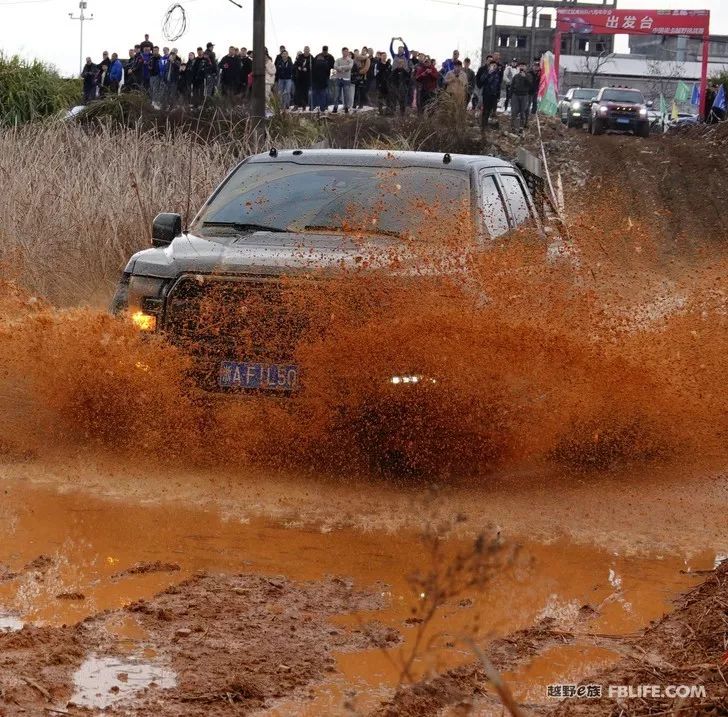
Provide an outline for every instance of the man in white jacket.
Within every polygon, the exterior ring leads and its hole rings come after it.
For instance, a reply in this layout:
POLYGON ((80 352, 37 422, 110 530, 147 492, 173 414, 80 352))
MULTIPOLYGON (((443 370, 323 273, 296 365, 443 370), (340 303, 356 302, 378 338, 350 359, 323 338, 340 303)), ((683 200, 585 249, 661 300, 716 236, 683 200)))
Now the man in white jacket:
POLYGON ((339 98, 341 94, 345 113, 349 113, 349 109, 353 104, 354 87, 351 82, 351 75, 354 64, 354 61, 347 47, 342 48, 342 57, 336 60, 334 65, 336 89, 334 103, 333 114, 338 112, 339 98))
POLYGON ((512 88, 511 84, 514 76, 518 73, 518 64, 516 59, 514 58, 510 64, 504 69, 503 78, 505 84, 506 94, 504 109, 507 110, 512 96, 512 88))

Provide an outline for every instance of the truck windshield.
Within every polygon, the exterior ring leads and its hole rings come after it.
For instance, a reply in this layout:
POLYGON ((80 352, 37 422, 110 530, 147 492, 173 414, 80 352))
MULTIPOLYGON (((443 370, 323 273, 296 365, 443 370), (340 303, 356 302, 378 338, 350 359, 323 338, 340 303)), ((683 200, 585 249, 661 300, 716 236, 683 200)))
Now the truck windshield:
POLYGON ((323 165, 301 165, 291 162, 260 162, 241 165, 199 215, 192 230, 204 236, 216 236, 222 227, 265 227, 275 231, 336 231, 387 236, 408 237, 420 233, 424 219, 450 217, 470 211, 469 174, 455 170, 413 167, 405 168, 354 167, 323 165))
POLYGON ((602 100, 606 101, 639 104, 644 104, 644 99, 642 93, 636 90, 625 90, 613 89, 611 90, 605 90, 602 96, 602 100))

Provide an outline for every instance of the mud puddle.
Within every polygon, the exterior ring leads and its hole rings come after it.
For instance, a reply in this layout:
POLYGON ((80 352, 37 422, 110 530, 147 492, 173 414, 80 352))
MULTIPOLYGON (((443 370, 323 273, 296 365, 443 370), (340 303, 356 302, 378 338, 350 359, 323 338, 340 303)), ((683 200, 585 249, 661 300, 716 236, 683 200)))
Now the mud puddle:
POLYGON ((0 632, 7 631, 13 631, 21 629, 23 626, 23 620, 22 620, 16 616, 8 614, 0 614, 0 632))
MULTIPOLYGON (((359 712, 374 709, 397 684, 421 628, 410 616, 419 599, 406 576, 428 569, 430 554, 416 534, 325 530, 253 520, 224 519, 214 511, 101 499, 74 492, 62 493, 6 479, 0 526, 0 619, 4 627, 17 630, 21 622, 38 626, 41 645, 51 630, 67 630, 74 658, 68 660, 68 678, 56 675, 55 706, 65 701, 102 708, 102 703, 132 705, 161 714, 167 693, 177 695, 171 714, 183 704, 187 713, 222 714, 232 703, 244 702, 248 710, 266 708, 272 715, 338 713, 346 703, 359 712), (251 674, 256 686, 233 684, 225 666, 196 656, 237 653, 230 631, 260 630, 260 640, 271 640, 270 625, 275 626, 276 646, 262 651, 251 674), (133 701, 136 693, 104 680, 110 664, 137 663, 139 681, 132 680, 134 669, 117 669, 136 690, 154 670, 153 700, 133 701), (227 623, 218 619, 224 610, 209 611, 215 599, 231 610, 227 623), (283 619, 290 620, 290 640, 281 632, 283 619), (315 656, 317 642, 323 644, 320 660, 315 656), (164 689, 163 679, 178 688, 164 689)), ((697 582, 691 571, 713 568, 716 557, 712 551, 686 557, 675 554, 634 556, 559 540, 544 545, 521 537, 519 559, 495 575, 485 592, 471 590, 445 604, 424 631, 423 644, 430 645, 413 660, 411 674, 417 679, 473 660, 461 638, 466 634, 490 640, 538 625, 548 625, 549 637, 542 645, 549 658, 523 652, 504 664, 519 696, 530 700, 552 676, 576 677, 612 663, 611 649, 559 644, 558 633, 631 634, 670 609, 672 598, 697 582)), ((252 655, 259 646, 246 644, 243 652, 252 655)), ((446 544, 454 550, 465 541, 453 540, 446 544)), ((46 670, 41 661, 36 666, 41 680, 46 670)), ((238 664, 238 677, 251 667, 238 664)))
POLYGON ((70 701, 80 707, 104 709, 115 703, 128 700, 154 683, 161 689, 170 689, 176 685, 176 678, 173 672, 167 668, 145 661, 141 658, 100 657, 92 654, 82 664, 73 676, 75 690, 70 701))

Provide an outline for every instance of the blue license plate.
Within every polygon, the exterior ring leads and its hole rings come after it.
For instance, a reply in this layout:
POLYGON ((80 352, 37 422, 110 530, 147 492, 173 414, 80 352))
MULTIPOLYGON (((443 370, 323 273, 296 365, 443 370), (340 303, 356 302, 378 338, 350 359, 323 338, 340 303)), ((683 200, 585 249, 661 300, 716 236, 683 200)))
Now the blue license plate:
POLYGON ((617 123, 624 124, 628 124, 630 123, 630 119, 628 118, 617 118, 617 123))
POLYGON ((298 388, 298 366, 289 364, 274 364, 251 362, 243 362, 223 361, 220 366, 219 379, 219 385, 224 388, 233 388, 254 389, 276 391, 291 391, 298 388))

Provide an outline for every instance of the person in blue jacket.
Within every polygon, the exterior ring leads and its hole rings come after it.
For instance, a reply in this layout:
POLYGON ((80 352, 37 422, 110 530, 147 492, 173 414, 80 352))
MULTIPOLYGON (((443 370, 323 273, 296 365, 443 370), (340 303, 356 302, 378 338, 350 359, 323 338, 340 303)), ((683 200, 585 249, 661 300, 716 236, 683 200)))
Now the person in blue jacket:
POLYGON ((111 62, 108 73, 109 73, 109 81, 108 88, 109 94, 113 95, 118 94, 120 85, 123 75, 123 66, 116 53, 112 53, 111 62))
POLYGON ((460 54, 458 50, 454 50, 453 53, 452 58, 449 58, 443 62, 442 69, 442 74, 444 78, 447 74, 454 69, 455 63, 459 61, 459 54, 460 54))
POLYGON ((409 63, 410 57, 410 53, 406 44, 402 37, 392 37, 390 45, 390 53, 394 61, 399 58, 403 58, 409 63), (399 39, 402 44, 398 47, 398 51, 395 55, 394 48, 394 41, 399 39))

